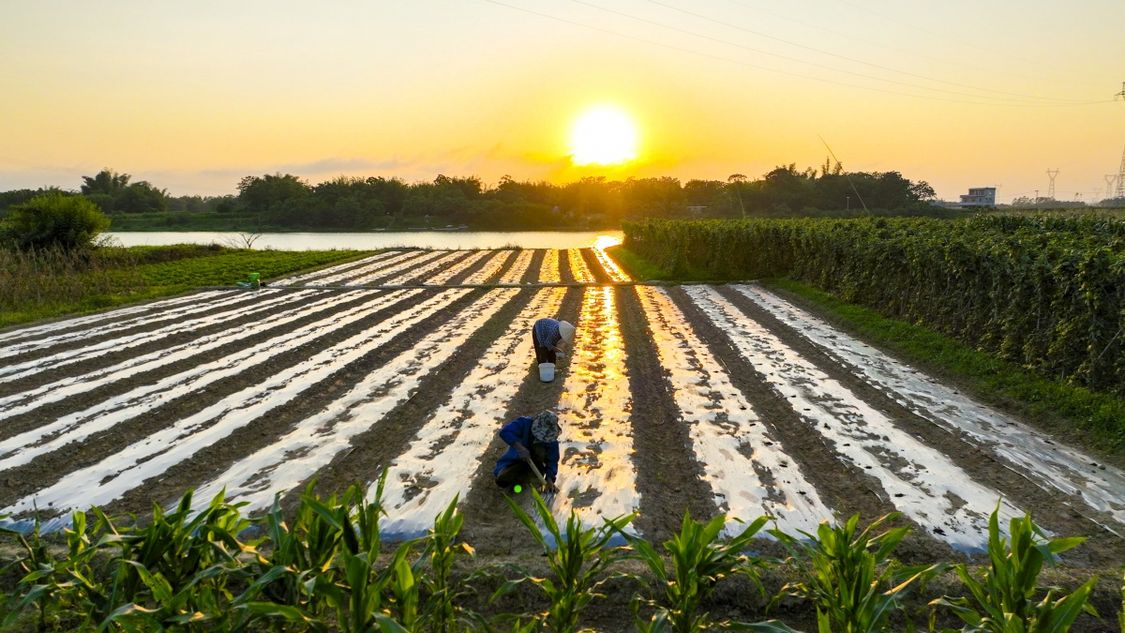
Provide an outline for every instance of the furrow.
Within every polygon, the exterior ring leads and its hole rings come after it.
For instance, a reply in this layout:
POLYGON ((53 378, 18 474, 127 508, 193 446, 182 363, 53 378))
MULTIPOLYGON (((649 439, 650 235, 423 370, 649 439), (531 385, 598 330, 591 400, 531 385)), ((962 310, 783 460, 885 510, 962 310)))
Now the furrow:
POLYGON ((528 285, 535 285, 539 283, 539 278, 547 251, 543 249, 534 249, 532 258, 523 278, 522 283, 528 285))
POLYGON ((355 298, 333 293, 321 299, 272 315, 264 319, 239 325, 223 332, 207 336, 179 345, 137 356, 111 366, 103 367, 89 372, 76 374, 12 395, 0 398, 0 420, 23 414, 47 404, 65 399, 165 365, 197 356, 235 341, 249 337, 253 338, 257 332, 298 320, 310 312, 327 308, 351 301, 355 298))
POLYGON ((476 265, 483 259, 489 255, 489 251, 485 250, 481 250, 473 253, 454 267, 448 267, 431 276, 423 282, 426 285, 444 285, 449 283, 451 279, 455 277, 463 271, 476 265))
POLYGON ((1092 509, 1110 516, 1120 525, 1125 526, 1125 473, 1111 465, 1101 464, 1076 450, 1066 446, 1002 413, 979 403, 929 376, 846 334, 758 286, 738 285, 734 289, 789 326, 875 387, 885 395, 916 415, 954 434, 968 436, 973 443, 989 451, 1046 490, 1061 492, 1080 499, 1092 509))
POLYGON ((603 248, 597 247, 593 247, 592 251, 601 266, 609 277, 610 281, 615 282, 625 282, 632 281, 631 277, 615 262, 603 248))
POLYGON ((235 463, 222 474, 202 486, 198 499, 202 502, 225 487, 229 499, 246 503, 245 510, 250 512, 268 507, 276 495, 289 491, 313 476, 339 453, 352 446, 351 439, 380 422, 390 411, 413 395, 422 379, 445 362, 492 316, 515 296, 516 290, 503 289, 489 292, 403 352, 368 375, 341 397, 328 404, 319 412, 305 418, 290 432, 273 444, 235 463))
POLYGON ((629 414, 631 403, 624 347, 618 320, 613 287, 586 288, 573 346, 574 354, 567 373, 558 407, 562 428, 560 439, 559 491, 551 509, 564 522, 573 508, 586 527, 601 525, 603 520, 634 512, 640 504, 636 487, 636 471, 631 459, 633 452, 629 414))
POLYGON ((0 358, 14 359, 16 356, 82 340, 87 341, 134 328, 143 327, 149 329, 158 324, 177 321, 186 317, 222 307, 229 307, 231 298, 245 298, 246 302, 255 300, 252 296, 236 295, 225 292, 204 292, 196 294, 189 305, 132 319, 117 320, 92 327, 11 345, 0 349, 0 358))
POLYGON ((649 321, 661 365, 667 373, 681 417, 688 427, 695 456, 702 465, 717 506, 728 515, 725 531, 734 535, 740 528, 739 519, 749 522, 763 514, 773 516, 781 530, 794 535, 799 530, 814 532, 819 522, 833 519, 833 513, 822 500, 801 469, 764 425, 751 403, 732 383, 727 373, 663 290, 650 287, 637 287, 638 293, 649 321))
POLYGON ((1022 515, 1020 510, 1002 498, 998 492, 976 482, 940 452, 899 429, 892 421, 796 353, 773 334, 748 317, 710 287, 692 286, 686 291, 709 319, 726 332, 741 354, 763 374, 774 377, 769 381, 774 390, 789 399, 800 418, 809 428, 832 442, 839 458, 861 467, 877 478, 894 506, 934 537, 961 551, 977 551, 985 546, 982 535, 987 534, 989 514, 999 501, 1002 521, 1022 515))
POLYGON ((503 250, 505 251, 493 251, 491 257, 487 259, 482 267, 464 279, 461 283, 469 285, 478 284, 484 284, 489 282, 500 274, 511 255, 511 251, 503 250))
POLYGON ((558 283, 562 281, 560 274, 560 251, 555 249, 546 249, 538 279, 539 283, 558 283))
POLYGON ((433 314, 469 292, 460 289, 441 293, 419 304, 419 308, 396 316, 313 355, 304 361, 280 370, 269 379, 232 394, 90 466, 69 473, 48 487, 24 497, 0 513, 19 516, 39 508, 49 508, 58 513, 91 505, 104 505, 204 448, 223 439, 234 431, 299 397, 305 389, 391 340, 403 330, 433 314))
POLYGON ((534 251, 529 249, 523 249, 518 252, 517 257, 511 268, 501 276, 499 283, 506 284, 521 284, 532 262, 534 251))
POLYGON ((437 258, 407 269, 397 275, 381 280, 382 284, 392 285, 411 284, 420 284, 434 272, 448 268, 456 269, 460 267, 458 264, 466 255, 464 251, 439 251, 442 255, 437 258))
POLYGON ((438 513, 442 512, 455 497, 465 498, 473 478, 498 430, 506 420, 503 416, 511 400, 528 377, 527 359, 533 357, 529 332, 539 314, 557 314, 565 292, 562 287, 540 290, 502 336, 482 355, 479 362, 443 404, 415 434, 407 450, 390 463, 384 499, 389 516, 383 527, 385 533, 408 538, 424 533, 438 513))
MULTIPOLYGON (((190 295, 140 304, 136 306, 120 308, 92 315, 61 320, 35 326, 20 327, 0 335, 0 343, 10 344, 27 339, 77 328, 84 330, 91 327, 98 327, 103 323, 116 324, 124 317, 139 315, 141 319, 150 312, 161 312, 170 308, 177 308, 185 304, 191 304, 197 301, 200 293, 194 293, 190 295)), ((236 294, 231 291, 217 291, 207 294, 236 294)))
POLYGON ((102 340, 91 345, 73 348, 46 356, 0 368, 0 383, 9 382, 49 369, 55 369, 96 356, 100 352, 114 351, 118 352, 161 340, 173 335, 190 332, 211 326, 219 325, 235 317, 242 318, 304 298, 290 293, 264 291, 256 294, 257 302, 251 309, 239 304, 227 306, 223 310, 193 319, 182 320, 172 325, 147 331, 137 334, 102 340))
POLYGON ((566 249, 570 272, 576 283, 595 283, 595 278, 581 253, 581 249, 566 249))
POLYGON ((209 385, 247 371, 314 340, 328 331, 345 327, 368 316, 371 312, 371 301, 378 301, 381 308, 392 306, 415 295, 421 291, 400 291, 385 295, 373 292, 371 300, 280 337, 264 341, 218 360, 199 365, 188 371, 171 375, 105 401, 81 411, 66 415, 40 427, 0 442, 0 471, 23 465, 42 455, 111 428, 115 425, 137 417, 193 392, 200 392, 209 385))
POLYGON ((399 258, 393 261, 391 265, 373 272, 350 278, 344 281, 342 285, 374 285, 386 283, 386 280, 394 279, 405 273, 415 270, 447 255, 449 251, 420 251, 408 258, 399 258))
POLYGON ((385 251, 360 260, 332 266, 316 271, 293 276, 271 282, 271 286, 318 285, 327 285, 331 280, 343 277, 359 271, 367 271, 380 265, 379 263, 401 255, 401 251, 385 251))
POLYGON ((609 274, 602 266, 591 248, 582 248, 578 250, 585 265, 592 276, 595 283, 601 284, 611 282, 612 280, 609 274))

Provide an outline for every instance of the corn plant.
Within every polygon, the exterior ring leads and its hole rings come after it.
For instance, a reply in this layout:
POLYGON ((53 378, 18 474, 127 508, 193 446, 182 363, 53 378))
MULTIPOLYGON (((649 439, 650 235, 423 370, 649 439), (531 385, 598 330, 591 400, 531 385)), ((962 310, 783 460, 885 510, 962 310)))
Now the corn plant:
POLYGON ((44 630, 47 626, 49 608, 57 596, 60 588, 55 579, 55 562, 41 536, 41 526, 37 516, 28 535, 8 528, 0 527, 0 531, 14 534, 19 542, 23 553, 13 564, 22 575, 17 584, 23 596, 13 609, 6 616, 3 623, 6 627, 16 620, 27 607, 35 606, 38 615, 37 620, 39 629, 44 630))
POLYGON ((763 592, 757 571, 765 562, 744 553, 751 541, 768 520, 765 516, 759 518, 734 537, 720 541, 720 535, 725 523, 725 516, 719 515, 706 522, 696 521, 685 511, 680 531, 662 545, 671 561, 672 569, 668 569, 664 558, 652 544, 640 538, 628 537, 633 556, 645 564, 663 590, 663 595, 656 599, 639 599, 634 608, 644 605, 656 610, 648 621, 637 619, 637 629, 646 633, 666 632, 685 633, 710 630, 731 625, 729 621, 713 622, 703 607, 703 603, 716 584, 725 578, 738 574, 746 574, 763 592))
MULTIPOLYGON (((479 623, 479 618, 474 614, 465 610, 456 603, 468 593, 458 590, 450 580, 453 568, 459 555, 473 556, 475 552, 469 544, 458 540, 464 518, 457 508, 459 498, 455 497, 444 512, 437 516, 426 540, 426 546, 421 559, 429 560, 429 573, 422 577, 426 595, 423 607, 422 621, 426 629, 435 633, 449 633, 470 622, 479 623)), ((462 586, 471 586, 471 582, 465 582, 462 586)))
POLYGON ((374 630, 389 631, 405 631, 417 621, 417 592, 412 572, 403 569, 399 561, 404 561, 413 544, 409 542, 401 545, 390 568, 381 572, 375 568, 381 551, 380 518, 384 511, 381 502, 386 473, 384 471, 373 500, 367 501, 365 487, 359 484, 348 487, 337 504, 334 496, 328 504, 308 495, 302 501, 339 536, 339 550, 332 560, 332 573, 321 574, 312 579, 311 593, 321 597, 335 610, 338 630, 348 633, 374 630), (401 625, 395 617, 405 618, 401 625))
POLYGON ((1125 574, 1123 574, 1121 593, 1121 608, 1118 614, 1118 620, 1120 631, 1120 633, 1125 633, 1125 574))
POLYGON ((900 567, 889 560, 893 550, 909 532, 909 527, 894 527, 874 535, 882 525, 898 518, 898 513, 890 513, 874 521, 863 530, 859 532, 859 515, 854 515, 843 524, 820 523, 816 535, 800 532, 804 539, 776 530, 769 531, 789 550, 787 561, 799 575, 799 579, 786 584, 775 598, 774 604, 784 595, 814 601, 819 633, 867 633, 885 630, 889 616, 901 607, 901 601, 909 587, 939 572, 941 565, 900 567))
POLYGON ((968 597, 943 597, 930 602, 931 606, 948 608, 966 624, 962 631, 1001 633, 1061 633, 1069 630, 1076 618, 1083 612, 1096 616, 1096 611, 1087 602, 1096 580, 1092 578, 1069 594, 1061 595, 1059 588, 1040 589, 1037 580, 1044 563, 1055 562, 1057 554, 1076 547, 1084 541, 1086 537, 1047 538, 1029 516, 1014 518, 1009 522, 1009 541, 1000 534, 998 508, 989 517, 989 566, 978 576, 971 574, 965 564, 957 564, 954 569, 970 593, 968 597))
POLYGON ((232 579, 245 575, 244 566, 237 556, 252 546, 243 543, 237 535, 251 524, 241 513, 238 506, 225 502, 225 489, 213 497, 206 508, 197 512, 192 510, 192 491, 185 493, 174 511, 167 513, 158 506, 154 507, 152 523, 143 528, 135 528, 116 535, 113 542, 118 551, 119 563, 112 587, 112 603, 119 605, 102 623, 103 628, 111 623, 139 629, 206 622, 210 628, 241 614, 228 610, 234 598, 227 586, 232 579))
POLYGON ((564 529, 560 528, 549 508, 537 492, 533 490, 535 514, 549 534, 550 540, 541 532, 534 519, 510 497, 506 499, 516 516, 544 550, 553 578, 539 578, 525 577, 505 582, 493 595, 493 599, 510 592, 521 583, 528 582, 539 588, 550 602, 550 607, 538 616, 540 625, 555 633, 569 633, 578 630, 578 621, 582 610, 595 599, 604 598, 602 587, 613 578, 622 576, 607 574, 611 568, 627 556, 625 548, 611 548, 610 543, 636 516, 632 514, 605 520, 605 524, 598 528, 583 528, 577 514, 572 510, 564 529))
MULTIPOLYGON (((321 615, 327 606, 323 595, 313 592, 319 577, 333 574, 333 564, 339 550, 343 535, 338 520, 326 518, 326 513, 314 511, 314 501, 318 501, 313 491, 314 483, 310 483, 302 495, 294 515, 291 528, 283 517, 279 496, 275 498, 270 510, 261 520, 269 547, 267 551, 255 550, 254 572, 255 580, 237 600, 237 605, 261 617, 275 617, 285 621, 307 625, 315 618, 321 615)), ((337 508, 341 503, 335 494, 322 503, 328 508, 337 508)))

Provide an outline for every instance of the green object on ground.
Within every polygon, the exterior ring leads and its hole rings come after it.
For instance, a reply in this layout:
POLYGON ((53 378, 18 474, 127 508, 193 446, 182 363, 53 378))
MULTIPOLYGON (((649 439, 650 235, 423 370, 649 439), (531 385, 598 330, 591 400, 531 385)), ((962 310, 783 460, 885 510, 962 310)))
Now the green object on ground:
POLYGON ((522 492, 522 486, 517 484, 513 487, 514 493, 518 494, 522 492))

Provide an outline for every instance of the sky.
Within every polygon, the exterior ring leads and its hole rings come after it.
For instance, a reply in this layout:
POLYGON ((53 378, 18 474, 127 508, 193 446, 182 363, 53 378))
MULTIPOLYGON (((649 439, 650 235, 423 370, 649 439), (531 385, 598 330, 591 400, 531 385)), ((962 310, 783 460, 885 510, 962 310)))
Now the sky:
POLYGON ((932 184, 940 198, 955 200, 970 187, 996 186, 1001 201, 1048 192, 1048 170, 1056 170, 1056 199, 1094 201, 1105 197, 1107 175, 1117 173, 1125 146, 1125 100, 1115 97, 1125 83, 1125 3, 1120 0, 898 0, 611 0, 213 1, 115 0, 95 5, 75 0, 0 2, 0 191, 47 186, 77 189, 84 177, 108 167, 178 195, 231 195, 242 176, 289 172, 315 184, 341 175, 395 177, 414 183, 438 176, 476 176, 492 186, 503 177, 564 183, 586 176, 725 179, 734 172, 757 178, 779 165, 820 166, 831 150, 848 171, 892 171, 932 184), (617 166, 573 165, 570 131, 583 110, 608 105, 626 113, 637 129, 636 159, 617 166))

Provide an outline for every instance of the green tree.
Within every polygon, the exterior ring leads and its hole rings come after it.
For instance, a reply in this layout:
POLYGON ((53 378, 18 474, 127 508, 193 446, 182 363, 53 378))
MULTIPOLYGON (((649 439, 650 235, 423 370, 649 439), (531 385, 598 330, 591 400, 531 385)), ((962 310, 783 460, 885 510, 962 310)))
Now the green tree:
POLYGON ((93 202, 83 197, 56 193, 49 193, 37 197, 24 204, 12 207, 10 214, 0 223, 0 242, 19 249, 32 249, 53 248, 74 249, 88 247, 97 235, 109 227, 110 221, 93 202))

